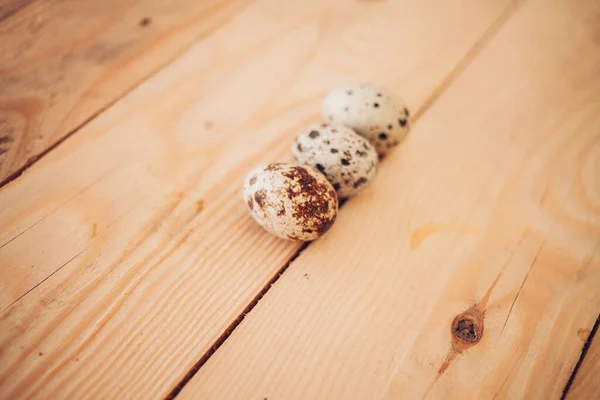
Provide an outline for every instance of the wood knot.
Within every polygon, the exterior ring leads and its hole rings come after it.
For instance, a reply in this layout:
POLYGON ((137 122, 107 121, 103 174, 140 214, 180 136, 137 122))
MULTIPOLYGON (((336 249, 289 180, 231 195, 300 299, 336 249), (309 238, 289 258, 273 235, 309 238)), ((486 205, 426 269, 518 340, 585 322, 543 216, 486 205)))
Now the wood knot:
POLYGON ((475 327, 475 323, 472 319, 464 318, 457 321, 453 327, 454 335, 457 339, 468 342, 475 342, 478 338, 478 336, 475 327))
POLYGON ((455 317, 451 326, 453 338, 457 344, 461 344, 465 347, 469 347, 480 341, 483 334, 483 314, 476 308, 472 308, 455 317))

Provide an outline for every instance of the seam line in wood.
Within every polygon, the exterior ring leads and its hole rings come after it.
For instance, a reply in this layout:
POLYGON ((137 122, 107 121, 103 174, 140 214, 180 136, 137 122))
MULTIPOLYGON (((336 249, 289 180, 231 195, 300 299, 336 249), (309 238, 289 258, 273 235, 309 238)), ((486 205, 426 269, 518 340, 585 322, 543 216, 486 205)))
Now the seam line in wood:
POLYGON ((6 14, 2 16, 0 16, 0 23, 2 23, 9 18, 10 18, 24 9, 32 5, 32 3, 34 3, 38 1, 36 0, 31 0, 27 2, 18 6, 6 14))
MULTIPOLYGON (((92 114, 77 126, 67 133, 55 143, 50 146, 40 153, 30 158, 25 164, 9 175, 4 180, 0 181, 0 189, 21 176, 24 172, 38 161, 60 145, 97 117, 106 111, 144 83, 161 71, 171 65, 194 46, 228 23, 250 5, 254 1, 250 1, 243 5, 241 9, 219 24, 202 33, 163 64, 159 66, 153 71, 142 77, 127 90, 109 102, 92 114)), ((28 6, 26 5, 20 8, 28 6)))
POLYGON ((577 374, 596 334, 599 328, 600 324, 600 313, 584 345, 580 356, 578 361, 575 366, 571 375, 563 391, 562 395, 560 399, 565 400, 568 393, 575 379, 577 374))
POLYGON ((452 69, 432 91, 430 95, 425 100, 421 107, 414 113, 411 119, 413 123, 419 120, 427 110, 429 110, 441 96, 458 78, 463 73, 510 18, 526 0, 513 0, 504 10, 500 15, 484 32, 472 45, 452 69))
POLYGON ((305 241, 298 250, 272 278, 267 283, 253 299, 219 337, 186 374, 167 396, 164 400, 173 400, 181 391, 185 386, 205 364, 212 356, 226 341, 233 333, 251 311, 257 306, 260 301, 267 293, 270 289, 281 277, 289 267, 311 243, 305 241))

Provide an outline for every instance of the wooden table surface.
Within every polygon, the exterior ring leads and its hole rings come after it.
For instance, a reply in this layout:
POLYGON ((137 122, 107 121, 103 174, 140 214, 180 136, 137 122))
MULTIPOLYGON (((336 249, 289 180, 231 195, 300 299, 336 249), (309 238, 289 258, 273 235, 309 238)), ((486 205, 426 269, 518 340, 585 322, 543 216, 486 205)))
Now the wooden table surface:
POLYGON ((600 305, 600 3, 596 0, 297 0, 87 0, 1 0, 0 5, 0 363, 0 399, 453 399, 600 399, 600 341, 597 334, 600 305), (257 164, 291 160, 290 143, 302 126, 319 121, 320 102, 329 89, 351 82, 375 82, 403 95, 414 114, 409 138, 382 162, 375 183, 342 206, 336 224, 325 236, 308 245, 280 240, 265 233, 250 218, 240 195, 243 176, 257 164), (450 328, 456 320, 473 326, 473 341, 462 341, 450 328))

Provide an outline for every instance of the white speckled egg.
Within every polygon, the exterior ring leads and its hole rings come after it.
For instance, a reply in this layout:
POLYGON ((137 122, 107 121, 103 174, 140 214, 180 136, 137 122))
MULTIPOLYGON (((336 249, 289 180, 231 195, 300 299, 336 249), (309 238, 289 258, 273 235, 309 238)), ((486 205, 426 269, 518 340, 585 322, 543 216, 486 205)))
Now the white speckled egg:
POLYGON ((292 147, 292 151, 295 158, 299 163, 309 165, 320 171, 330 181, 340 198, 350 197, 361 191, 375 177, 378 160, 377 153, 367 139, 359 135, 351 129, 343 125, 315 124, 308 127, 298 134, 292 147))
POLYGON ((409 129, 409 113, 403 100, 391 94, 384 89, 373 85, 350 85, 335 89, 328 94, 323 102, 322 111, 324 117, 329 123, 346 125, 354 130, 359 134, 369 139, 380 156, 384 156, 392 148, 400 143, 405 137, 409 129))
POLYGON ((269 232, 282 238, 294 240, 309 241, 316 239, 330 228, 336 219, 338 208, 338 199, 335 191, 332 186, 323 175, 310 166, 277 163, 257 168, 250 173, 245 180, 243 196, 254 219, 269 232))

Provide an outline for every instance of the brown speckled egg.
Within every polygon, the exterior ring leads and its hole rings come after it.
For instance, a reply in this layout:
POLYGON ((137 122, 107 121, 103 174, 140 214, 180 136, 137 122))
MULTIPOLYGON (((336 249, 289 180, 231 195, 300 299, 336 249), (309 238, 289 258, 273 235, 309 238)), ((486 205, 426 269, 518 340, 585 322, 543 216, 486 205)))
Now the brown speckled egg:
POLYGON ((298 134, 292 147, 292 151, 296 160, 300 163, 312 166, 321 172, 333 186, 340 198, 346 198, 356 194, 366 187, 371 180, 375 177, 378 158, 376 151, 366 138, 362 137, 349 128, 343 125, 315 124, 309 126, 298 134))
POLYGON ((409 130, 409 112, 403 100, 384 89, 373 85, 350 85, 335 89, 328 94, 323 102, 322 111, 324 117, 329 123, 346 125, 368 139, 373 145, 380 156, 384 156, 392 148, 399 144, 405 137, 409 130))
POLYGON ((335 191, 332 186, 323 175, 310 166, 277 163, 257 168, 250 173, 245 180, 243 196, 254 219, 264 228, 271 233, 282 238, 294 240, 309 241, 316 239, 330 228, 336 219, 338 208, 338 199, 335 191))

